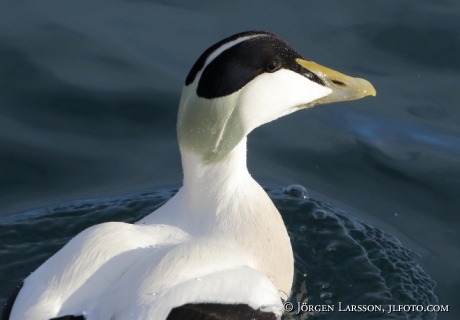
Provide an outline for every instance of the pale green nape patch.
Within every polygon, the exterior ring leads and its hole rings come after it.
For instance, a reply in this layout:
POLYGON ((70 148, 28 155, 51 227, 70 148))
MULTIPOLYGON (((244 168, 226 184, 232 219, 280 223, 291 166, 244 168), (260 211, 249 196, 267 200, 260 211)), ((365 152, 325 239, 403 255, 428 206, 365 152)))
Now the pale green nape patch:
POLYGON ((179 108, 177 129, 179 145, 186 148, 201 157, 204 163, 208 164, 215 163, 225 160, 228 155, 245 136, 244 127, 239 114, 237 105, 240 93, 239 91, 225 97, 212 99, 198 98, 195 92, 196 88, 193 84, 183 89, 179 108))

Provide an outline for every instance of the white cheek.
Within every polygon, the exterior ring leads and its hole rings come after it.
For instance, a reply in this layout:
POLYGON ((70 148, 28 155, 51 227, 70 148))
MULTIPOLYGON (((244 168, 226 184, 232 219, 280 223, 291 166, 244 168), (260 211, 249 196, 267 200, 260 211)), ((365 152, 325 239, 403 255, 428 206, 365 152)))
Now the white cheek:
POLYGON ((331 89, 313 82, 293 71, 283 69, 273 73, 265 73, 255 78, 244 87, 241 93, 239 111, 248 133, 255 128, 265 123, 269 122, 289 113, 296 111, 298 106, 309 103, 328 95, 332 93, 331 89))

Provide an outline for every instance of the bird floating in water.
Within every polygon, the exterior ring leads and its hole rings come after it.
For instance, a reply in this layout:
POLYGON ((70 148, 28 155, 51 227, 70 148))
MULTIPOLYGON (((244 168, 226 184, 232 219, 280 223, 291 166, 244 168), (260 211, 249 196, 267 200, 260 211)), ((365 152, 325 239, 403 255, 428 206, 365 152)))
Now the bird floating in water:
POLYGON ((18 320, 79 319, 91 320, 132 319, 173 320, 178 319, 279 319, 283 313, 283 301, 289 297, 293 280, 294 262, 290 240, 281 216, 264 190, 249 174, 246 164, 246 136, 256 127, 296 111, 316 105, 358 99, 377 93, 368 81, 347 76, 304 58, 279 37, 267 32, 251 31, 231 36, 213 45, 200 56, 187 76, 180 101, 177 126, 184 176, 183 185, 174 197, 161 207, 135 224, 112 222, 95 225, 80 233, 24 280, 7 302, 2 319, 18 320))

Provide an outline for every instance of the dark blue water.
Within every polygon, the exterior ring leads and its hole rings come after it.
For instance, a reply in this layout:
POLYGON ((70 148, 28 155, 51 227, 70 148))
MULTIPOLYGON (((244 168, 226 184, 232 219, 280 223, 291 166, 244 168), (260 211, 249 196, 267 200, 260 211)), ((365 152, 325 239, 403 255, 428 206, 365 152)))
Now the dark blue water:
MULTIPOLYGON (((419 306, 438 305, 438 300, 433 288, 436 284, 420 264, 420 255, 404 246, 395 236, 366 223, 328 203, 308 198, 308 193, 303 187, 295 185, 286 187, 272 186, 265 188, 282 215, 292 241, 295 258, 295 279, 290 302, 296 307, 298 302, 313 305, 328 305, 334 307, 335 311, 306 313, 296 308, 284 319, 303 319, 307 315, 325 319, 436 319, 436 312, 390 312, 390 305, 415 305, 419 306), (341 306, 358 305, 380 306, 380 310, 373 312, 340 312, 341 306)), ((14 288, 33 270, 80 232, 93 225, 110 221, 121 221, 132 223, 142 218, 162 205, 174 195, 178 188, 164 188, 105 198, 71 201, 56 205, 12 215, 4 219, 0 225, 0 248, 3 262, 0 272, 6 275, 4 282, 6 288, 14 288)), ((4 295, 8 294, 2 288, 0 292, 4 295)))
MULTIPOLYGON (((434 290, 440 304, 450 305, 450 313, 438 313, 438 319, 458 319, 460 315, 460 110, 460 3, 456 1, 417 1, 399 0, 342 2, 337 0, 313 1, 234 1, 226 4, 203 1, 90 1, 2 1, 0 8, 0 224, 7 234, 18 232, 11 218, 15 214, 72 200, 108 197, 181 183, 182 175, 175 133, 175 121, 180 92, 187 72, 202 51, 215 42, 234 33, 251 29, 267 30, 280 35, 306 57, 345 73, 369 79, 377 89, 377 97, 346 103, 322 106, 300 112, 259 128, 249 136, 248 166, 253 176, 261 182, 285 185, 298 183, 304 185, 315 199, 321 199, 347 211, 362 222, 395 235, 407 247, 421 255, 420 265, 437 284, 434 290)), ((4 247, 0 253, 31 273, 40 259, 27 250, 41 251, 31 234, 23 238, 23 251, 15 253, 4 247)), ((12 288, 9 274, 0 273, 2 300, 12 288)), ((56 237, 56 251, 64 238, 56 234, 47 234, 40 237, 56 237)), ((40 257, 44 259, 52 250, 50 246, 40 257)), ((68 220, 55 219, 64 228, 68 220)), ((0 258, 2 266, 12 263, 0 258)))

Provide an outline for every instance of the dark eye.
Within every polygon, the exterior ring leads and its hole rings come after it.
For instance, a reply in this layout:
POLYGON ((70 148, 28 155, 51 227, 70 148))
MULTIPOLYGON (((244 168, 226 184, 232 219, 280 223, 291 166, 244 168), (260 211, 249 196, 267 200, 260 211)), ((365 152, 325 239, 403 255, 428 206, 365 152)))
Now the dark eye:
POLYGON ((266 68, 267 71, 269 72, 273 72, 277 70, 278 68, 279 70, 280 64, 277 60, 274 60, 268 64, 266 68))

